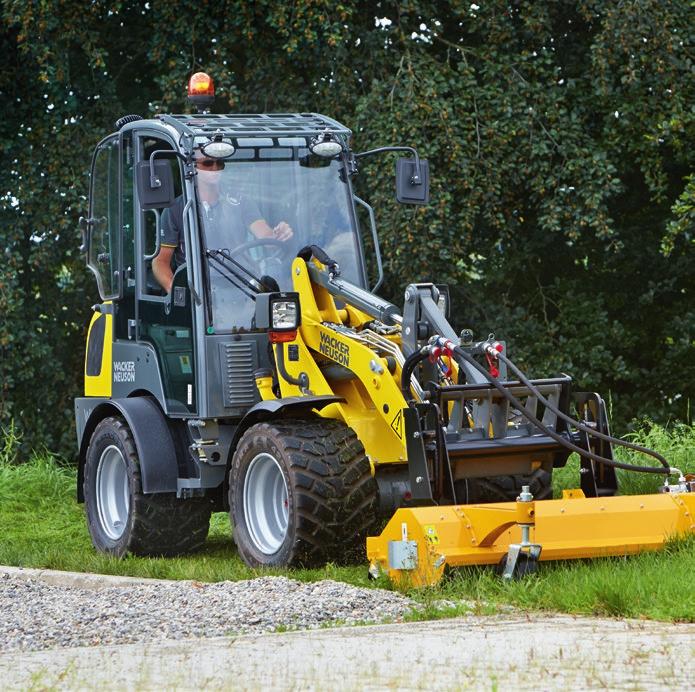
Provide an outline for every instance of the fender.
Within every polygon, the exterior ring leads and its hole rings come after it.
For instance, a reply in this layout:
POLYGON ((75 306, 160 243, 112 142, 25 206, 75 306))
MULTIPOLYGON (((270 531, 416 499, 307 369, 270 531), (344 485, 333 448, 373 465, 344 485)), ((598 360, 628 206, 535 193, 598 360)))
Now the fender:
POLYGON ((120 415, 125 419, 133 435, 140 464, 142 489, 144 493, 156 493, 177 492, 178 467, 176 449, 164 415, 154 399, 149 397, 134 397, 119 399, 102 399, 94 406, 94 398, 81 398, 74 400, 78 419, 81 408, 87 415, 80 441, 79 463, 77 489, 79 502, 84 502, 83 487, 83 472, 86 455, 92 433, 100 421, 109 416, 120 415), (83 410, 92 408, 90 413, 83 410))
POLYGON ((296 417, 309 412, 313 409, 319 410, 332 403, 341 403, 346 400, 342 397, 331 395, 323 395, 319 396, 304 396, 262 400, 249 409, 238 425, 235 430, 230 449, 233 453, 243 433, 254 424, 271 419, 296 417))

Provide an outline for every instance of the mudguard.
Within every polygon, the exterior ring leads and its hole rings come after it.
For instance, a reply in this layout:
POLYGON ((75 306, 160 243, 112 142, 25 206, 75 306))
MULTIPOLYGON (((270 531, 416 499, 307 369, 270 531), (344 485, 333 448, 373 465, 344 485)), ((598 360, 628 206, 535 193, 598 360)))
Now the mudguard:
POLYGON ((164 415, 155 400, 149 397, 134 397, 119 399, 102 399, 95 405, 94 398, 81 398, 74 400, 78 420, 86 420, 79 442, 79 464, 77 490, 79 502, 83 502, 83 470, 87 451, 92 434, 99 422, 108 416, 121 415, 126 421, 133 435, 140 464, 142 489, 144 493, 177 492, 178 465, 175 446, 164 415))
POLYGON ((237 443, 245 431, 254 424, 271 419, 291 417, 307 413, 314 409, 319 410, 332 403, 341 403, 345 401, 342 397, 331 395, 322 395, 320 396, 305 396, 263 400, 249 409, 235 430, 231 446, 232 451, 236 448, 237 443))

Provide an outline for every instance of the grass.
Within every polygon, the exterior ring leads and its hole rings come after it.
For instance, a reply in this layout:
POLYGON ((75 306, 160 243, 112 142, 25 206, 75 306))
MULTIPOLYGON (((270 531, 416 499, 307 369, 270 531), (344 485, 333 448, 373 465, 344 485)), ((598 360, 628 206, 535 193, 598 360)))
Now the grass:
MULTIPOLYGON (((666 427, 646 421, 642 421, 636 424, 636 431, 624 437, 629 441, 654 450, 662 454, 671 466, 679 469, 685 473, 695 473, 695 426, 679 423, 666 427)), ((665 479, 662 475, 630 472, 618 469, 617 474, 620 494, 626 495, 641 494, 650 494, 656 492, 665 479)), ((579 461, 576 455, 572 455, 566 467, 554 471, 553 478, 554 493, 556 497, 560 496, 563 488, 579 487, 579 461)), ((622 447, 618 447, 613 449, 616 458, 620 461, 643 466, 660 466, 659 460, 622 447)), ((671 484, 677 481, 676 476, 671 476, 671 484)))
POLYGON ((0 564, 72 571, 171 579, 189 579, 206 582, 247 579, 265 574, 283 574, 306 582, 327 578, 363 585, 369 583, 364 566, 343 567, 329 564, 320 569, 304 570, 254 570, 246 566, 238 556, 233 545, 228 514, 213 514, 209 537, 203 550, 193 555, 177 558, 142 558, 130 556, 118 559, 97 552, 93 549, 86 525, 83 508, 76 500, 76 472, 74 468, 60 465, 48 454, 36 454, 25 464, 5 464, 0 451, 0 564))
MULTIPOLYGON (((75 499, 76 470, 60 464, 48 454, 36 454, 25 464, 16 464, 16 442, 6 430, 4 442, 0 441, 0 564, 41 568, 172 579, 189 579, 205 582, 245 579, 268 574, 282 575, 308 582, 328 578, 362 586, 374 586, 367 578, 366 564, 351 566, 327 565, 318 569, 253 570, 244 565, 234 549, 227 514, 213 514, 209 539, 201 552, 181 558, 112 558, 96 552, 91 545, 81 505, 75 499)), ((509 604, 523 609, 609 616, 644 617, 677 621, 695 621, 695 596, 689 586, 695 571, 695 537, 671 542, 664 551, 623 558, 544 563, 537 575, 518 582, 504 583, 489 568, 458 569, 437 587, 409 593, 421 603, 423 608, 409 619, 449 617, 469 612, 487 614, 509 604)), ((695 428, 681 424, 669 428, 643 423, 633 435, 632 440, 658 450, 683 471, 695 472, 695 428)), ((620 471, 622 493, 653 493, 663 479, 657 476, 638 475, 620 471)), ((564 487, 578 487, 577 461, 571 459, 567 466, 554 474, 554 490, 558 495, 564 487)), ((650 463, 631 452, 620 451, 622 460, 650 463)), ((382 578, 375 585, 390 587, 382 578)))

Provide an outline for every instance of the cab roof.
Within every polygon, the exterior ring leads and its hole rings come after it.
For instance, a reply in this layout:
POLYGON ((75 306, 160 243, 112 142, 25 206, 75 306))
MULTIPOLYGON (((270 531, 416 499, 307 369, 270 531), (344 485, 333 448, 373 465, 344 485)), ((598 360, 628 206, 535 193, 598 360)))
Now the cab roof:
POLYGON ((352 133, 349 129, 331 118, 317 113, 230 114, 207 114, 156 115, 156 119, 174 128, 182 134, 198 137, 220 134, 233 137, 238 136, 248 137, 259 136, 273 137, 284 136, 314 136, 327 130, 334 134, 349 138, 352 133))

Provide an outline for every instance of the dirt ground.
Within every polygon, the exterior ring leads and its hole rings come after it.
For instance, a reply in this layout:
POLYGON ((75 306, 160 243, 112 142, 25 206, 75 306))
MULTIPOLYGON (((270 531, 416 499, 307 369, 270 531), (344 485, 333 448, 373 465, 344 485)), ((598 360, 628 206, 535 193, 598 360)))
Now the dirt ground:
POLYGON ((695 653, 695 625, 537 615, 472 616, 439 621, 194 640, 154 642, 142 645, 51 650, 21 654, 0 654, 0 686, 4 689, 192 689, 218 690, 241 689, 315 690, 503 689, 692 689, 690 663, 695 653))

